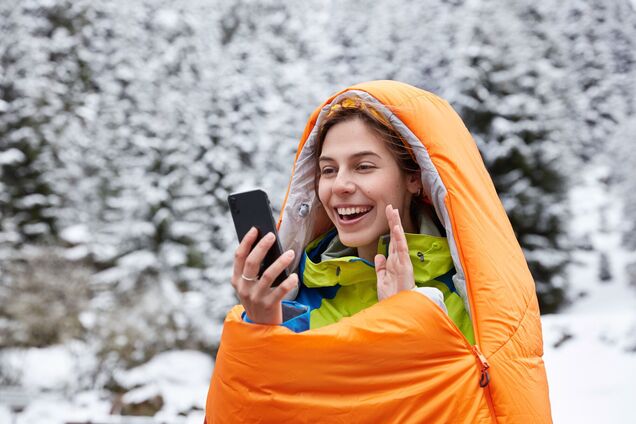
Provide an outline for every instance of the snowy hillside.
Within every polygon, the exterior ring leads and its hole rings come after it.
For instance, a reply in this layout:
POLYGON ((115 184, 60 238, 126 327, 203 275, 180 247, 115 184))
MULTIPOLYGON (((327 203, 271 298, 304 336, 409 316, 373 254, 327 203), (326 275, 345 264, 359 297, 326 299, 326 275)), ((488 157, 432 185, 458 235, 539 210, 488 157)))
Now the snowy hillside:
POLYGON ((545 356, 555 423, 636 422, 632 399, 636 399, 636 44, 636 0, 512 0, 402 0, 339 2, 334 0, 174 1, 164 0, 0 0, 0 423, 117 422, 122 415, 138 417, 132 422, 201 423, 208 382, 226 313, 236 301, 229 281, 235 237, 226 202, 228 193, 259 185, 269 193, 275 209, 281 206, 297 144, 309 114, 325 97, 347 85, 371 79, 397 79, 434 92, 450 101, 474 136, 535 277, 544 326, 545 356))

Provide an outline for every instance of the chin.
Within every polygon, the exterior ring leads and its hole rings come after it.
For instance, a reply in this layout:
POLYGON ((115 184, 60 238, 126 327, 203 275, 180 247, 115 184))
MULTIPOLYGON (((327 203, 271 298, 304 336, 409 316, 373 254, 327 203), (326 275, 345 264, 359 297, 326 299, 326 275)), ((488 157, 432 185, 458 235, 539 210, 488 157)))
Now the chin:
POLYGON ((374 237, 367 237, 353 236, 349 234, 343 234, 339 232, 339 237, 342 244, 348 247, 357 248, 362 246, 366 246, 372 243, 376 243, 380 236, 374 237))

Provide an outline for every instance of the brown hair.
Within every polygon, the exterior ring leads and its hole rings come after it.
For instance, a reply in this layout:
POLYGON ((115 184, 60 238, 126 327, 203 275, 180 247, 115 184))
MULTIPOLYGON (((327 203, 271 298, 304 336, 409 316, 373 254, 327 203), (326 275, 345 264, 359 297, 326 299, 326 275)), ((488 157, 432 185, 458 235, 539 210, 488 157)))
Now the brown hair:
MULTIPOLYGON (((357 97, 349 97, 333 105, 320 125, 317 136, 315 155, 315 180, 314 189, 318 199, 318 186, 320 175, 319 159, 326 136, 329 130, 338 123, 359 119, 371 130, 385 142, 402 172, 406 174, 420 172, 420 168, 413 155, 407 142, 386 118, 376 108, 374 104, 357 97)), ((419 202, 414 197, 411 208, 412 217, 416 216, 419 202)))

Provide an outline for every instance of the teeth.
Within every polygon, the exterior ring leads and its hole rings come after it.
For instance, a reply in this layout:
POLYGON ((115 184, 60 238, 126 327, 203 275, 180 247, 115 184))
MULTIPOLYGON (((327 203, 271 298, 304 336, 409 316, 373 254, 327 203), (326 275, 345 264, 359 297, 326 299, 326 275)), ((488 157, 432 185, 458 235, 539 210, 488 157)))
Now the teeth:
POLYGON ((369 211, 372 208, 368 207, 355 207, 353 208, 337 208, 337 212, 341 215, 348 215, 365 212, 369 211))

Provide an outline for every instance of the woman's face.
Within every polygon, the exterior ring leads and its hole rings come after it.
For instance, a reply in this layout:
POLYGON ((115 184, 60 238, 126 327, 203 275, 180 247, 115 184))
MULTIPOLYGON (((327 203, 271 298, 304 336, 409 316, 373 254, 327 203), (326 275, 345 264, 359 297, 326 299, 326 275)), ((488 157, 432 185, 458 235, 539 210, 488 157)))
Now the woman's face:
POLYGON ((374 253, 380 236, 389 232, 385 209, 388 203, 399 210, 405 232, 413 232, 414 227, 408 212, 412 194, 417 192, 420 186, 419 177, 415 174, 408 175, 401 171, 392 153, 381 138, 359 119, 353 119, 336 124, 327 132, 319 161, 320 171, 318 195, 327 214, 336 227, 341 241, 345 246, 370 249, 374 253))

